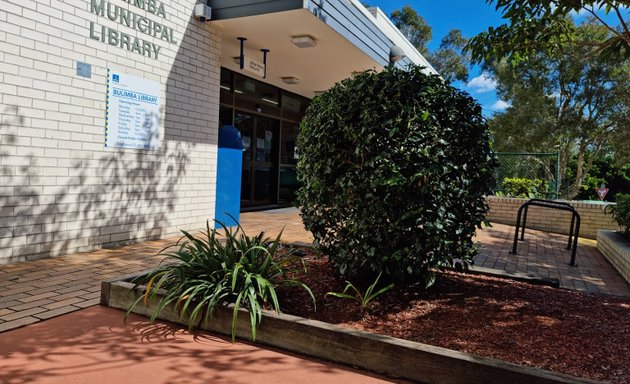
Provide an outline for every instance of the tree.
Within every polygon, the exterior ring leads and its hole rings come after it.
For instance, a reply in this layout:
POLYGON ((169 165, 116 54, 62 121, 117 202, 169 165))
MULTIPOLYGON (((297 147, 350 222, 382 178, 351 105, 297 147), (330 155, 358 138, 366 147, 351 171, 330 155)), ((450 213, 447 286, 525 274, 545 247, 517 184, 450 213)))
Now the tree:
POLYGON ((496 8, 509 23, 495 28, 491 27, 471 39, 466 49, 471 53, 473 62, 506 58, 513 63, 535 56, 542 50, 550 54, 564 50, 568 43, 583 49, 585 54, 603 57, 613 57, 619 60, 630 58, 630 23, 626 12, 630 4, 629 0, 486 0, 490 4, 496 3, 496 8), (595 19, 597 23, 610 33, 597 40, 583 40, 568 16, 577 12, 585 12, 595 19), (600 16, 602 12, 613 17, 619 24, 613 23, 600 16))
POLYGON ((401 10, 397 10, 392 13, 390 17, 392 21, 412 44, 433 66, 444 79, 449 83, 456 80, 463 81, 467 81, 468 77, 468 69, 470 61, 468 55, 463 53, 463 49, 468 43, 468 39, 462 35, 461 31, 457 29, 451 30, 447 35, 442 38, 439 48, 433 52, 430 52, 426 45, 432 40, 432 29, 425 19, 409 6, 405 6, 401 10))
POLYGON ((394 24, 421 54, 425 55, 428 51, 426 46, 432 38, 432 29, 428 24, 423 17, 418 14, 414 9, 409 6, 405 6, 400 10, 396 10, 390 15, 390 19, 394 24))
POLYGON ((434 67, 442 76, 449 83, 457 80, 466 82, 468 79, 470 60, 468 55, 461 53, 468 42, 468 39, 462 35, 461 30, 455 29, 449 32, 441 41, 440 47, 434 52, 427 55, 427 59, 431 62, 434 67))
MULTIPOLYGON (((630 144, 630 61, 620 63, 597 56, 589 55, 591 43, 580 46, 568 46, 552 51, 542 49, 532 54, 527 62, 509 63, 505 60, 488 62, 484 65, 497 77, 498 93, 502 99, 511 101, 512 107, 492 118, 490 125, 494 132, 498 150, 560 151, 560 173, 562 180, 566 177, 569 163, 575 155, 575 169, 567 197, 572 198, 577 195, 595 160, 606 148, 623 147, 627 148, 630 144)), ((594 20, 590 20, 579 26, 573 26, 576 37, 582 41, 591 42, 602 41, 611 36, 611 32, 594 20)))

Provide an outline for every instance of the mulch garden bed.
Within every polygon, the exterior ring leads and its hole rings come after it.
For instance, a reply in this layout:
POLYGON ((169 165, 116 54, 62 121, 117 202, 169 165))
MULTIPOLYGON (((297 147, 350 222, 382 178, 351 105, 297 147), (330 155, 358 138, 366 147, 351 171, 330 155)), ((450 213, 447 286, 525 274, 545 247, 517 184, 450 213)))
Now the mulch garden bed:
POLYGON ((353 328, 507 361, 523 365, 542 368, 575 376, 616 383, 630 383, 630 299, 602 297, 498 278, 452 272, 439 273, 436 284, 426 292, 418 287, 391 290, 375 299, 362 317, 357 302, 325 295, 330 291, 342 292, 346 282, 336 274, 326 258, 317 258, 312 251, 307 251, 306 261, 308 273, 298 277, 311 288, 317 300, 317 312, 308 294, 297 288, 280 291, 282 310, 287 313, 353 328))

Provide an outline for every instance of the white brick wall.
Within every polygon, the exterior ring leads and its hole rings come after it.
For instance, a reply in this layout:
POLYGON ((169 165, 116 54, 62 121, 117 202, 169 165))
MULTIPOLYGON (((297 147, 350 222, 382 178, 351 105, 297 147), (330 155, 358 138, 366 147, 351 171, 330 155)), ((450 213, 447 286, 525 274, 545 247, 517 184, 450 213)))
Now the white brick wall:
POLYGON ((110 2, 173 28, 177 44, 170 44, 113 22, 90 12, 90 0, 0 0, 0 263, 12 262, 75 252, 117 243, 172 236, 182 229, 200 228, 214 215, 221 41, 220 30, 208 23, 202 24, 189 18, 196 0, 164 1, 167 16, 165 20, 119 0, 110 2), (157 81, 162 84, 162 149, 155 151, 104 148, 105 101, 107 68, 157 81), (89 25, 92 21, 157 44, 162 48, 158 59, 149 58, 90 38, 89 25), (92 77, 88 79, 76 75, 76 61, 92 64, 92 77))
MULTIPOLYGON (((579 236, 594 239, 596 239, 598 230, 603 229, 612 229, 617 230, 619 227, 612 217, 609 209, 604 213, 605 204, 588 203, 577 201, 568 201, 578 212, 581 220, 579 236)), ((557 233, 568 234, 571 222, 571 212, 562 211, 532 206, 528 209, 527 228, 537 229, 557 233)), ((491 222, 513 225, 516 225, 517 215, 519 208, 529 199, 487 196, 486 201, 491 208, 485 218, 491 222)))
POLYGON ((630 284, 630 240, 622 235, 621 233, 605 230, 599 230, 597 237, 597 248, 612 265, 624 278, 630 284))

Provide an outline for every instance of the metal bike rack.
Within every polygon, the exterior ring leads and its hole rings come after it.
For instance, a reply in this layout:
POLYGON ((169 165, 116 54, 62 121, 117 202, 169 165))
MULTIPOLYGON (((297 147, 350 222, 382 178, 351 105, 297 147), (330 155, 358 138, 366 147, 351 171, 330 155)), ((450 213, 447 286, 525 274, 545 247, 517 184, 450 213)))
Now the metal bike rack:
POLYGON ((518 209, 517 220, 515 231, 513 247, 511 253, 513 254, 517 254, 517 247, 519 235, 519 229, 521 232, 520 241, 524 240, 525 229, 527 220, 528 208, 531 206, 536 206, 553 209, 567 211, 572 213, 571 225, 569 233, 567 249, 572 249, 570 265, 572 266, 576 266, 575 261, 581 220, 579 214, 573 206, 567 203, 550 200, 536 199, 531 199, 525 203, 518 209), (522 227, 521 226, 521 217, 523 218, 522 227))

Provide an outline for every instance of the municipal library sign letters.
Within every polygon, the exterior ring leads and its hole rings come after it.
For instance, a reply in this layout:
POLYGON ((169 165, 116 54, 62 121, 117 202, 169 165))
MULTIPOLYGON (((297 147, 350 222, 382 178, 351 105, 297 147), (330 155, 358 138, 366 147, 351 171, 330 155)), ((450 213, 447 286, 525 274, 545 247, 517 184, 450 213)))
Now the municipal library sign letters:
MULTIPOLYGON (((112 1, 100 0, 90 0, 90 12, 142 33, 170 44, 177 44, 173 29, 164 25, 161 21, 167 18, 164 4, 156 0, 116 0, 116 1, 130 4, 139 9, 162 19, 156 21, 116 4, 112 1)), ((90 38, 96 40, 131 51, 144 56, 157 59, 162 48, 161 46, 150 41, 90 21, 90 38)))

